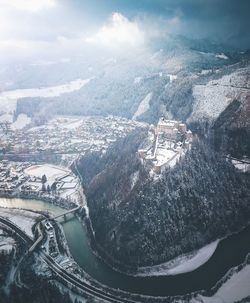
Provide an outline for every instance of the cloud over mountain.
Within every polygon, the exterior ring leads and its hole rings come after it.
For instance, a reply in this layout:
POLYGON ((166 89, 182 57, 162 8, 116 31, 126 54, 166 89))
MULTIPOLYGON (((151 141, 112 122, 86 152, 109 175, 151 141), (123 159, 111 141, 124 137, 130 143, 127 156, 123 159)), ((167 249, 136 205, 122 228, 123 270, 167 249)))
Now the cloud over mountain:
POLYGON ((131 47, 135 47, 144 44, 144 33, 139 27, 136 21, 131 21, 120 13, 116 12, 112 14, 112 15, 108 22, 101 27, 97 32, 97 33, 92 36, 86 38, 86 42, 92 43, 110 48, 131 47))

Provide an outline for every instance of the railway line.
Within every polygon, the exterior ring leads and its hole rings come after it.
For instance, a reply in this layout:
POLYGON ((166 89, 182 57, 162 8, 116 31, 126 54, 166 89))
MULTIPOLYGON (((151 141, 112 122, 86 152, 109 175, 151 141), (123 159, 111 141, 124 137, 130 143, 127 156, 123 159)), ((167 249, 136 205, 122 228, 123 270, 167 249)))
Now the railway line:
MULTIPOLYGON (((40 250, 38 253, 39 255, 47 264, 51 270, 69 284, 72 285, 87 295, 104 300, 108 302, 117 303, 133 303, 140 302, 137 297, 136 301, 132 299, 128 298, 124 298, 117 296, 114 294, 110 294, 109 292, 91 285, 79 278, 68 272, 64 269, 58 264, 48 255, 44 252, 40 250)), ((0 216, 0 222, 12 230, 16 232, 16 233, 27 245, 32 247, 33 241, 31 237, 30 237, 23 231, 17 226, 8 220, 0 216)), ((29 250, 26 251, 29 253, 29 250)))

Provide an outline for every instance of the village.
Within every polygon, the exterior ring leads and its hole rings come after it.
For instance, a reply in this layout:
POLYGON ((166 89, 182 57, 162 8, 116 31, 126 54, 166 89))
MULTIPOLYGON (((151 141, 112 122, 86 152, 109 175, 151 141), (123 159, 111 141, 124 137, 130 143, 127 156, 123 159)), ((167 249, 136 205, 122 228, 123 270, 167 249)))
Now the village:
POLYGON ((79 182, 68 167, 81 155, 87 152, 93 152, 98 151, 105 153, 109 146, 119 138, 123 137, 137 127, 145 127, 149 129, 147 139, 138 151, 138 153, 144 165, 148 166, 154 174, 159 174, 167 167, 173 167, 191 146, 193 136, 191 131, 187 129, 186 124, 179 121, 172 120, 168 120, 164 117, 160 118, 156 126, 142 123, 124 118, 110 116, 108 117, 57 117, 51 120, 44 125, 20 130, 12 131, 5 128, 1 128, 0 153, 2 160, 0 164, 0 192, 41 193, 45 195, 55 194, 61 198, 76 204, 78 199, 77 194, 79 186, 79 182), (44 161, 41 155, 59 155, 59 161, 44 161), (21 155, 31 156, 31 160, 27 160, 21 155), (57 166, 50 164, 42 164, 47 162, 57 164, 57 166), (33 161, 31 155, 37 155, 33 161), (16 155, 21 159, 15 159, 16 155), (41 158, 41 162, 36 160, 41 158), (14 161, 7 161, 10 159, 14 161))
POLYGON ((148 139, 146 143, 138 151, 139 155, 142 160, 143 164, 151 167, 154 173, 159 174, 167 167, 173 167, 178 161, 186 152, 191 146, 193 136, 191 130, 187 130, 186 124, 179 121, 172 120, 168 120, 163 117, 162 116, 156 126, 151 125, 149 132, 148 139))
POLYGON ((12 130, 7 124, 0 125, 0 154, 3 158, 5 154, 12 156, 17 155, 22 158, 22 155, 37 156, 38 159, 40 155, 57 155, 59 159, 58 163, 64 166, 68 166, 81 154, 88 152, 98 151, 105 152, 111 143, 116 141, 118 138, 126 136, 129 132, 137 127, 145 127, 145 124, 119 117, 110 116, 106 117, 68 117, 60 116, 49 121, 44 125, 16 130, 12 130))

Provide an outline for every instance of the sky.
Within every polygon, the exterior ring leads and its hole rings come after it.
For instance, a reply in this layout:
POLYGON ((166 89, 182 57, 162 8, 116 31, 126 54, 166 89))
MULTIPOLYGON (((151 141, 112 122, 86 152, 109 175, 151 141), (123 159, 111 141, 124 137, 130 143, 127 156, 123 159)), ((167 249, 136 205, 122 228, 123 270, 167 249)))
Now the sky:
POLYGON ((126 0, 0 0, 0 56, 8 58, 44 57, 50 52, 55 56, 60 53, 70 54, 76 50, 80 51, 86 48, 95 47, 105 50, 121 51, 146 47, 154 38, 163 39, 170 35, 182 35, 194 39, 208 39, 243 49, 250 49, 250 37, 249 33, 250 23, 250 0, 244 0, 126 0))

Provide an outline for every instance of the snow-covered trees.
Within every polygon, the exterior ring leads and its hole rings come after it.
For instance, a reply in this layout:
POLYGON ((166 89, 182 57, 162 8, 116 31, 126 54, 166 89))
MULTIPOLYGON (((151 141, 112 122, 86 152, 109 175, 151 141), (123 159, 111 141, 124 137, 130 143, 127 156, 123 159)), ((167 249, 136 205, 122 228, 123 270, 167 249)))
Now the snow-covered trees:
POLYGON ((207 144, 200 141, 196 141, 184 159, 177 164, 175 168, 165 171, 158 180, 151 179, 140 165, 135 152, 130 144, 131 137, 126 143, 126 151, 118 146, 113 147, 112 155, 108 152, 105 158, 99 158, 100 168, 94 175, 88 186, 87 195, 90 213, 97 241, 109 255, 122 262, 132 265, 148 265, 163 262, 180 254, 196 249, 241 227, 247 223, 250 215, 249 196, 250 181, 248 177, 238 173, 233 166, 217 153, 207 144), (140 179, 131 192, 128 188, 128 179, 138 168, 140 172, 140 179), (111 236, 115 230, 116 238, 111 236))
POLYGON ((45 174, 44 174, 41 179, 42 184, 45 184, 47 182, 47 178, 45 174))

